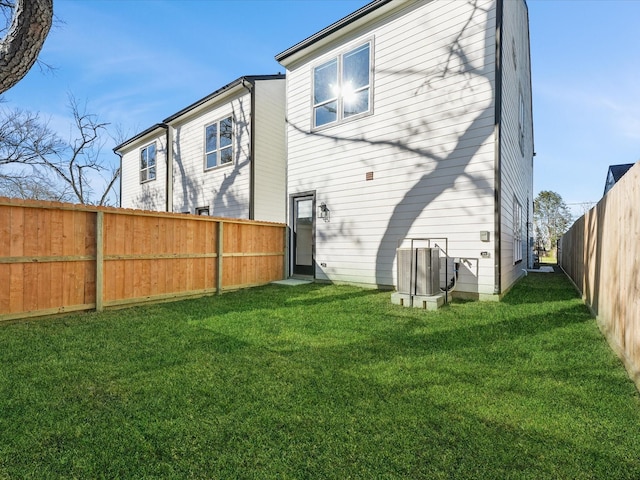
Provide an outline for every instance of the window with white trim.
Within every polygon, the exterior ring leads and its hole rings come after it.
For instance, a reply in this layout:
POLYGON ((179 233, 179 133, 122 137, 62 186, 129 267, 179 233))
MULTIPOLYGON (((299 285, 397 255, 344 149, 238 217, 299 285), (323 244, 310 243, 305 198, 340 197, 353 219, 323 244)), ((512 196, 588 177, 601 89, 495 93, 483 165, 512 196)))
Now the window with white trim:
POLYGON ((519 143, 521 154, 524 155, 525 135, 525 111, 524 98, 521 90, 519 96, 519 143))
POLYGON ((523 257, 522 222, 522 207, 518 201, 518 200, 514 198, 513 219, 513 246, 514 264, 522 261, 523 257))
POLYGON ((155 142, 149 145, 148 145, 140 150, 140 182, 143 183, 148 181, 155 180, 156 176, 156 146, 155 142))
POLYGON ((339 122, 370 111, 371 107, 371 42, 367 43, 344 53, 314 68, 313 75, 313 126, 318 127, 339 122))
POLYGON ((230 116, 205 127, 205 170, 211 169, 223 165, 232 163, 233 157, 232 136, 233 124, 232 117, 230 116))

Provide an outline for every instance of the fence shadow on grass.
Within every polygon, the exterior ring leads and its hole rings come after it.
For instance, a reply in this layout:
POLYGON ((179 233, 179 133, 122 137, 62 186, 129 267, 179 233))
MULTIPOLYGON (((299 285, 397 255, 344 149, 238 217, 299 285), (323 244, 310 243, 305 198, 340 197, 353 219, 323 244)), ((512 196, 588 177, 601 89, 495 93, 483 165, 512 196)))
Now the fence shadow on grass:
POLYGON ((563 301, 580 298, 580 296, 567 278, 563 273, 542 273, 530 272, 526 277, 522 278, 516 286, 503 298, 502 303, 513 305, 529 303, 540 303, 556 301, 563 301))
POLYGON ((330 293, 322 293, 331 285, 312 283, 311 284, 295 286, 269 285, 229 292, 219 296, 210 296, 163 304, 159 307, 170 313, 183 313, 188 312, 189 319, 194 320, 207 318, 214 315, 222 315, 233 312, 239 313, 261 309, 270 309, 282 307, 312 307, 320 305, 327 305, 342 301, 351 300, 363 297, 378 295, 380 291, 371 289, 362 289, 355 287, 344 287, 346 291, 338 293, 333 289, 330 293))

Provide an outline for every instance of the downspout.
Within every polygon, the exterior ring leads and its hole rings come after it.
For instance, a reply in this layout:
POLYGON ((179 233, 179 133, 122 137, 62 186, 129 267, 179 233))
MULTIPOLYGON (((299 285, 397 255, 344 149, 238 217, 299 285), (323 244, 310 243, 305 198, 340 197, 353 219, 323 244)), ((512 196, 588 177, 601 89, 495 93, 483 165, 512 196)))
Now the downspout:
POLYGON ((244 77, 242 79, 242 86, 250 92, 251 97, 249 117, 250 115, 250 127, 249 168, 250 182, 249 189, 249 220, 255 220, 255 170, 254 166, 255 138, 255 117, 254 113, 255 109, 255 80, 244 77))
POLYGON ((114 153, 118 156, 120 161, 119 174, 120 178, 119 185, 118 206, 120 209, 122 206, 122 167, 123 155, 119 152, 114 150, 114 153))
POLYGON ((169 125, 165 123, 162 123, 158 125, 165 130, 165 137, 166 145, 165 149, 166 153, 166 172, 165 187, 166 197, 165 206, 166 212, 173 212, 173 143, 172 138, 173 128, 169 125))
POLYGON ((501 291, 501 227, 502 223, 501 219, 502 215, 501 168, 502 149, 501 134, 502 108, 502 56, 503 0, 497 0, 496 7, 496 49, 495 53, 496 57, 495 98, 495 151, 494 174, 494 227, 495 231, 494 248, 494 294, 500 295, 501 291))

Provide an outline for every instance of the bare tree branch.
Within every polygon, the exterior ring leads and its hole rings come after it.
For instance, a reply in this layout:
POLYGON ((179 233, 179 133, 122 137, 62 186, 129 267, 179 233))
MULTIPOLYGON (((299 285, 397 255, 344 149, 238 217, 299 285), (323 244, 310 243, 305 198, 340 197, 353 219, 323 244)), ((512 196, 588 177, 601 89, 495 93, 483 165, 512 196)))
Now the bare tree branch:
POLYGON ((30 170, 18 170, 6 173, 0 173, 0 195, 10 197, 28 199, 56 201, 69 201, 73 199, 71 193, 67 187, 61 188, 44 175, 43 176, 38 169, 34 168, 30 170))
MULTIPOLYGON (((26 182, 24 176, 15 176, 11 168, 19 165, 28 166, 39 174, 28 179, 29 186, 21 190, 9 189, 9 191, 18 191, 20 197, 28 191, 35 192, 35 183, 42 183, 46 190, 51 190, 55 186, 65 197, 84 204, 95 202, 105 205, 119 178, 119 168, 110 167, 100 153, 109 134, 107 128, 109 124, 100 121, 96 115, 87 113, 86 103, 82 105, 70 94, 69 105, 73 121, 70 127, 68 140, 64 140, 49 127, 48 123, 42 120, 39 115, 19 110, 0 110, 0 168, 4 167, 0 172, 7 179, 12 178, 22 185, 26 182), (105 186, 105 190, 95 192, 95 185, 105 186), (55 180, 48 183, 41 181, 45 178, 55 180), (105 179, 105 172, 110 172, 105 179)), ((8 179, 5 185, 5 191, 10 184, 8 179)))

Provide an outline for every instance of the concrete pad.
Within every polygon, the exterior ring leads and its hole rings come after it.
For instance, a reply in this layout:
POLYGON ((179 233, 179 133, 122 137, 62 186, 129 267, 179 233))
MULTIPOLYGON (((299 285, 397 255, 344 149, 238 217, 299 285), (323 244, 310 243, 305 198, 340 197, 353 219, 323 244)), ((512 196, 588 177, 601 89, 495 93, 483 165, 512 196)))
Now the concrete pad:
POLYGON ((313 283, 311 280, 306 280, 300 279, 290 278, 288 279, 270 282, 273 284, 290 286, 294 286, 313 283))
POLYGON ((406 307, 412 306, 415 308, 419 308, 427 310, 436 310, 444 304, 444 293, 432 296, 426 296, 403 294, 394 291, 391 296, 391 301, 393 304, 402 305, 406 307))
POLYGON ((538 269, 530 269, 526 270, 529 272, 538 273, 554 273, 554 267, 550 266, 542 266, 538 269))

